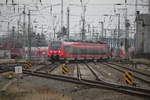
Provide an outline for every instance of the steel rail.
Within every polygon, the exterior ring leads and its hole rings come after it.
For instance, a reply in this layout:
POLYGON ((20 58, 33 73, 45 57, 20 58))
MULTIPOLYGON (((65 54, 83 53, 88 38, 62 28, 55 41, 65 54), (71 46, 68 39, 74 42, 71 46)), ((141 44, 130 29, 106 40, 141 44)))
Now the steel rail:
POLYGON ((42 67, 36 70, 37 71, 41 71, 45 69, 47 69, 47 72, 51 72, 56 68, 57 68, 58 65, 54 64, 56 63, 52 63, 48 65, 45 65, 42 67))
POLYGON ((148 63, 144 62, 146 63, 142 62, 130 61, 126 62, 122 62, 122 63, 127 64, 142 64, 148 66, 150 65, 150 63, 148 63))
POLYGON ((52 72, 53 71, 58 67, 59 67, 60 64, 56 64, 56 65, 51 66, 49 70, 48 68, 48 72, 52 72))
MULTIPOLYGON (((125 71, 119 68, 117 68, 111 65, 106 63, 102 63, 102 64, 110 67, 123 73, 125 73, 125 71)), ((136 76, 134 76, 135 78, 144 82, 148 84, 150 84, 150 82, 141 78, 140 78, 136 76)))
MULTIPOLYGON (((105 81, 99 79, 98 82, 99 83, 106 85, 119 87, 126 89, 130 89, 129 88, 134 90, 135 89, 139 90, 140 92, 141 88, 140 87, 140 91, 138 88, 134 88, 125 86, 123 86, 119 85, 121 86, 113 84, 105 82, 105 81)), ((98 77, 98 76, 88 64, 86 64, 93 73, 98 77)), ((149 92, 149 91, 142 90, 142 91, 149 92)))
POLYGON ((131 68, 125 67, 127 66, 123 66, 116 64, 112 63, 108 62, 110 63, 106 62, 109 64, 115 65, 122 68, 133 71, 134 72, 141 74, 145 76, 150 77, 150 74, 146 74, 142 72, 135 69, 135 70, 131 68))
MULTIPOLYGON (((47 68, 47 65, 45 65, 42 67, 37 69, 36 71, 39 71, 43 70, 47 68)), ((50 66, 52 65, 54 64, 50 64, 50 66)))
POLYGON ((77 76, 80 81, 82 78, 80 69, 78 63, 76 64, 77 70, 77 76))
POLYGON ((2 62, 4 63, 0 63, 0 65, 11 64, 17 64, 15 63, 20 64, 25 64, 27 62, 2 62))
POLYGON ((25 70, 22 72, 25 74, 27 74, 40 77, 51 79, 62 81, 74 83, 78 84, 91 86, 97 88, 101 88, 111 90, 117 91, 119 92, 133 95, 145 97, 150 97, 150 90, 139 88, 124 86, 117 85, 111 84, 108 85, 108 84, 102 82, 89 80, 82 79, 80 80, 77 78, 65 76, 56 75, 50 74, 39 72, 33 72, 25 70))
POLYGON ((7 72, 10 72, 7 70, 0 70, 0 74, 7 72))
POLYGON ((34 76, 39 77, 50 79, 58 80, 61 81, 73 83, 77 84, 84 85, 96 88, 106 89, 108 90, 112 90, 123 93, 131 95, 137 95, 135 96, 145 97, 149 98, 150 96, 150 90, 146 89, 132 87, 126 86, 117 85, 108 83, 107 84, 103 82, 99 81, 95 81, 83 79, 80 79, 80 80, 77 78, 66 76, 57 75, 51 74, 40 72, 35 71, 35 72, 28 70, 23 70, 24 75, 25 74, 34 76))
MULTIPOLYGON (((97 79, 95 80, 100 80, 100 79, 96 73, 93 69, 94 68, 92 68, 86 63, 84 63, 87 67, 92 73, 95 77, 97 79)), ((101 81, 102 81, 102 80, 101 79, 101 81)))
POLYGON ((45 65, 43 66, 38 68, 34 71, 40 71, 46 68, 48 66, 45 65))

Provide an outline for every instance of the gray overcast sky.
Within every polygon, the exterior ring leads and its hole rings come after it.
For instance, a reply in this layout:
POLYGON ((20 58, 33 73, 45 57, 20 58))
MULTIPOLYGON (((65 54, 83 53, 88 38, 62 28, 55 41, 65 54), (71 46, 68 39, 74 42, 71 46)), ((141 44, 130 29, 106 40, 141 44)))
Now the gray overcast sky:
MULTIPOLYGON (((118 8, 124 8, 124 6, 113 6, 113 4, 120 3, 124 3, 124 0, 81 0, 85 3, 88 3, 86 9, 86 24, 90 24, 96 26, 98 26, 98 22, 101 21, 105 21, 105 28, 116 28, 117 24, 117 17, 107 17, 101 16, 105 14, 113 15, 114 13, 114 8, 115 8, 117 12, 115 13, 120 13, 122 17, 121 16, 122 29, 124 25, 123 26, 124 21, 123 19, 124 11, 122 10, 118 10, 118 8)), ((64 25, 66 25, 66 8, 69 6, 70 8, 71 17, 70 18, 71 28, 71 32, 78 32, 81 25, 81 23, 79 22, 81 19, 81 15, 82 11, 80 6, 70 6, 68 5, 71 4, 75 4, 80 5, 80 0, 64 0, 64 25)), ((46 29, 47 33, 52 32, 50 31, 52 28, 52 20, 50 14, 50 7, 44 9, 39 12, 32 12, 37 15, 33 15, 32 17, 32 21, 37 21, 38 23, 33 24, 38 26, 38 27, 37 31, 41 31, 40 27, 42 26, 40 25, 46 25, 44 26, 46 29), (48 32, 47 30, 48 28, 48 32)), ((26 4, 28 9, 34 9, 39 8, 40 9, 44 7, 48 6, 51 4, 56 4, 61 3, 61 0, 40 0, 42 1, 42 5, 40 4, 39 0, 14 0, 15 3, 24 4, 26 4), (36 5, 36 8, 35 7, 36 5)), ((12 6, 9 10, 8 7, 0 5, 1 11, 1 15, 6 16, 10 19, 10 16, 16 15, 17 17, 12 17, 13 20, 12 23, 14 23, 18 22, 16 20, 19 18, 17 15, 17 13, 14 14, 12 6)), ((59 30, 60 22, 60 6, 53 6, 53 15, 57 16, 55 23, 56 24, 58 24, 57 30, 59 30)), ((129 15, 134 14, 135 8, 134 6, 128 6, 128 13, 129 15)), ((146 4, 144 3, 148 0, 138 0, 138 3, 142 4, 142 3, 146 4)), ((140 7, 137 9, 142 11, 141 12, 145 11, 146 8, 140 7)), ((135 2, 135 0, 127 0, 128 2, 134 4, 135 2)), ((0 20, 7 20, 6 17, 4 17, 0 16, 0 20)), ((131 18, 131 15, 129 19, 131 19, 132 23, 134 22, 133 15, 131 18)), ((0 3, 5 3, 5 0, 0 0, 0 3)), ((10 4, 12 0, 7 0, 9 1, 8 4, 10 4)), ((21 8, 22 8, 21 4, 20 7, 21 8)), ((21 17, 20 17, 21 19, 23 18, 21 17)), ((17 11, 17 6, 16 9, 17 11)), ((11 24, 13 25, 15 24, 11 24)))

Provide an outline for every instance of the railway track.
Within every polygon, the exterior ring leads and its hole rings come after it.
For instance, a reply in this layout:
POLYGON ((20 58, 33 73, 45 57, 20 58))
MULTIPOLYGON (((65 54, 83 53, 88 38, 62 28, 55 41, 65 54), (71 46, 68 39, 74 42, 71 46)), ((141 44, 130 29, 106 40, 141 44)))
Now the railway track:
POLYGON ((144 71, 144 72, 140 70, 133 68, 135 69, 131 68, 127 67, 128 66, 123 66, 119 64, 111 63, 109 62, 108 64, 116 65, 117 66, 131 71, 145 76, 150 77, 150 73, 149 75, 150 72, 148 71, 144 71))
POLYGON ((48 73, 50 73, 55 70, 55 69, 59 67, 60 63, 55 64, 51 65, 52 66, 48 68, 48 73))
POLYGON ((88 64, 86 63, 84 63, 87 67, 92 73, 95 77, 97 81, 98 80, 101 80, 102 81, 98 76, 94 69, 88 64))
POLYGON ((150 90, 146 89, 132 87, 126 86, 117 85, 113 84, 109 84, 101 81, 96 81, 83 79, 81 78, 82 79, 66 76, 56 75, 40 72, 32 72, 28 70, 24 70, 23 73, 26 74, 34 76, 46 78, 51 79, 62 81, 69 82, 82 85, 86 85, 91 87, 100 88, 111 90, 117 91, 122 93, 126 93, 128 94, 140 96, 145 97, 150 97, 150 90))
MULTIPOLYGON (((89 87, 100 88, 111 90, 117 91, 119 92, 128 94, 133 95, 145 97, 148 97, 149 99, 150 95, 150 90, 146 89, 139 88, 135 87, 126 86, 113 84, 111 83, 107 83, 101 80, 91 80, 83 79, 82 76, 79 66, 78 62, 76 65, 77 69, 77 78, 73 77, 60 75, 56 75, 44 72, 36 71, 27 70, 23 70, 23 73, 27 75, 31 75, 33 76, 40 77, 44 78, 57 80, 61 81, 74 83, 77 84, 89 86, 89 87)), ((55 67, 59 65, 55 64, 55 66, 50 68, 51 69, 47 68, 45 68, 50 70, 48 71, 53 71, 53 70, 58 67, 55 67)), ((94 72, 90 65, 86 66, 92 71, 93 74, 94 72)), ((5 71, 6 71, 6 70, 1 70, 2 72, 5 71)), ((96 77, 98 77, 97 74, 96 77)), ((9 71, 11 70, 7 70, 8 71, 9 71)))
POLYGON ((77 76, 80 81, 82 78, 81 73, 78 62, 76 65, 77 69, 77 76))
POLYGON ((9 71, 7 70, 0 70, 0 74, 7 72, 9 71))
MULTIPOLYGON (((102 64, 112 68, 124 74, 126 71, 132 71, 129 69, 127 69, 121 66, 116 66, 118 65, 110 63, 106 62, 108 63, 100 63, 102 64)), ((143 82, 149 85, 150 83, 150 81, 139 76, 141 75, 137 75, 135 72, 134 74, 134 78, 143 82)))
POLYGON ((144 62, 146 63, 142 62, 130 61, 126 62, 121 62, 124 64, 130 64, 135 65, 142 64, 148 66, 150 66, 150 63, 146 62, 148 63, 144 62))
MULTIPOLYGON (((113 90, 119 92, 128 94, 133 95, 145 97, 150 97, 150 90, 146 89, 132 87, 119 85, 108 83, 98 80, 100 81, 98 81, 83 79, 82 80, 80 69, 78 67, 80 66, 76 65, 78 66, 77 68, 78 78, 66 76, 58 75, 56 75, 48 73, 36 71, 27 70, 23 70, 23 73, 27 75, 31 75, 33 76, 40 77, 44 78, 57 80, 61 81, 74 83, 77 84, 89 86, 89 87, 100 88, 111 90, 113 90)), ((3 71, 2 69, 1 71, 3 71)))

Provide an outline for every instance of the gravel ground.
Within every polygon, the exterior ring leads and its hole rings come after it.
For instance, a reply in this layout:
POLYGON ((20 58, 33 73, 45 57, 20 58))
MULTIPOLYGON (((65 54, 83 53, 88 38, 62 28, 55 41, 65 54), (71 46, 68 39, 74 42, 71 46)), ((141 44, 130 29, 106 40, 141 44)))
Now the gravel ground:
POLYGON ((9 63, 22 62, 26 62, 26 60, 20 59, 0 59, 0 63, 9 63))
MULTIPOLYGON (((111 90, 108 90, 92 88, 86 86, 69 83, 53 80, 42 78, 31 76, 26 76, 21 80, 17 82, 16 82, 11 86, 9 88, 5 95, 4 96, 1 92, 2 95, 0 95, 0 100, 12 100, 13 97, 13 100, 150 100, 145 98, 119 93, 111 90)), ((100 66, 95 66, 97 71, 98 69, 104 77, 105 81, 117 83, 122 84, 123 76, 117 71, 111 68, 104 66, 98 65, 100 66)), ((79 64, 80 69, 83 78, 94 79, 96 79, 95 78, 87 67, 83 64, 79 64)), ((76 77, 77 75, 77 70, 75 64, 70 64, 69 66, 68 64, 70 74, 68 74, 68 75, 76 77)), ((63 75, 61 71, 61 66, 57 68, 51 73, 54 74, 63 75)), ((5 82, 9 81, 2 78, 0 78, 0 82, 1 88, 3 84, 4 85, 5 82)), ((94 66, 92 63, 91 65, 94 66)))
POLYGON ((24 80, 20 80, 11 85, 5 95, 0 95, 0 100, 12 100, 12 98, 14 98, 13 100, 149 100, 144 98, 132 96, 120 93, 114 91, 101 89, 91 88, 86 86, 69 83, 53 80, 42 78, 31 76, 27 76, 22 79, 24 80))
POLYGON ((31 85, 32 85, 32 87, 37 89, 46 88, 52 90, 50 91, 55 91, 55 92, 60 94, 58 95, 61 95, 67 99, 62 99, 62 98, 58 100, 149 100, 144 98, 132 96, 120 93, 114 91, 99 89, 92 88, 85 86, 73 84, 59 81, 46 79, 30 76, 23 79, 25 80, 25 81, 31 85))
POLYGON ((102 80, 106 81, 107 82, 111 82, 111 83, 124 85, 124 75, 120 72, 118 72, 118 71, 107 66, 100 63, 97 63, 97 65, 92 64, 94 68, 98 71, 101 76, 102 74, 102 80))
POLYGON ((51 74, 63 75, 61 69, 62 65, 60 65, 52 71, 51 74))
POLYGON ((85 64, 79 64, 79 68, 81 73, 81 77, 84 79, 86 79, 95 80, 96 78, 95 77, 85 64))
POLYGON ((131 59, 131 61, 138 62, 146 63, 150 63, 150 59, 139 58, 137 59, 131 59))
POLYGON ((138 64, 135 66, 130 64, 118 63, 123 65, 126 66, 133 68, 139 69, 145 71, 149 71, 150 73, 150 66, 142 64, 138 64))
MULTIPOLYGON (((133 82, 135 82, 135 83, 137 87, 146 88, 147 89, 147 88, 150 88, 150 85, 149 84, 142 81, 133 77, 132 80, 133 80, 133 82)), ((120 68, 123 69, 124 71, 129 72, 129 71, 132 72, 133 75, 136 75, 138 77, 139 76, 141 78, 146 80, 149 81, 150 79, 149 77, 137 73, 136 74, 134 74, 135 73, 129 70, 123 68, 120 68)), ((123 66, 127 66, 127 67, 133 67, 132 65, 129 65, 129 64, 118 64, 123 66)), ((120 73, 120 75, 123 75, 123 77, 125 77, 123 73, 120 73)), ((126 85, 125 81, 124 81, 124 85, 126 85)), ((116 70, 112 68, 110 70, 112 69, 113 70, 116 70)), ((115 65, 112 65, 112 66, 115 66, 115 65)), ((119 72, 118 70, 117 72, 119 72)), ((147 71, 146 72, 148 73, 147 71)), ((121 78, 124 79, 124 78, 121 78)), ((141 69, 141 70, 143 70, 141 69)), ((108 67, 108 66, 107 66, 108 67)), ((113 71, 114 72, 114 71, 113 71)), ((119 75, 119 74, 118 75, 119 75)))

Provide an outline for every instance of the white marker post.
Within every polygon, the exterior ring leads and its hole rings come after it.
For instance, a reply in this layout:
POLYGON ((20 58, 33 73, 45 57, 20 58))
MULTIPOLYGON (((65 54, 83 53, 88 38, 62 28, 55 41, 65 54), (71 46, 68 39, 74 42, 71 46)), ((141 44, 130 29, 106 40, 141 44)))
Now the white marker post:
POLYGON ((17 82, 18 92, 19 90, 19 81, 20 77, 22 74, 22 66, 16 66, 15 68, 15 72, 17 75, 17 82))
POLYGON ((22 74, 22 66, 16 66, 15 69, 15 73, 18 74, 22 74))

